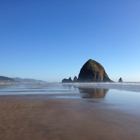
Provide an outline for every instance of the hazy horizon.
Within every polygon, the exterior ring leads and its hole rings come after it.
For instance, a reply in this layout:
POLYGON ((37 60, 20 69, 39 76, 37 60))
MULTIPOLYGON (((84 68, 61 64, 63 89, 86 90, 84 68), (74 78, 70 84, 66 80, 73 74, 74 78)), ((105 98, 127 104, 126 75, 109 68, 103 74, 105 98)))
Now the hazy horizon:
POLYGON ((140 0, 131 0, 114 0, 110 1, 106 0, 75 0, 67 1, 61 0, 57 1, 45 0, 38 1, 36 0, 12 1, 8 0, 4 1, 0 1, 0 36, 1 40, 0 45, 0 62, 1 66, 0 73, 1 76, 13 77, 28 78, 42 80, 49 82, 61 82, 62 79, 76 76, 78 77, 79 72, 84 63, 89 59, 97 60, 105 69, 110 79, 117 82, 121 76, 124 82, 131 81, 140 81, 140 64, 139 66, 140 59, 139 55, 140 49, 140 17, 139 19, 140 11, 140 0))

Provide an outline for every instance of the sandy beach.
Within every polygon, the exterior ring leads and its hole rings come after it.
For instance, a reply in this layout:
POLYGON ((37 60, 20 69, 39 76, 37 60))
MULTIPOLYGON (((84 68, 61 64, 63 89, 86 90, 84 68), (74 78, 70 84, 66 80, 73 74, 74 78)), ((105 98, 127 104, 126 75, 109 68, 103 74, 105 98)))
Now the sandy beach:
POLYGON ((3 140, 47 140, 136 140, 140 139, 140 116, 133 115, 128 113, 124 111, 110 109, 108 108, 109 104, 100 103, 96 101, 88 99, 69 99, 53 98, 49 95, 14 95, 10 96, 0 96, 0 139, 3 140))

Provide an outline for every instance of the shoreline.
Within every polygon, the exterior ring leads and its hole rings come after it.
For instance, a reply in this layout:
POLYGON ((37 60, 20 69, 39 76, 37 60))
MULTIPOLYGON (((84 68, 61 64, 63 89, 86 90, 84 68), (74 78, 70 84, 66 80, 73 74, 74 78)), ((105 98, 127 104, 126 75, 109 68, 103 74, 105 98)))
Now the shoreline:
POLYGON ((132 114, 128 114, 127 112, 114 109, 109 109, 107 104, 100 102, 101 103, 95 102, 89 99, 70 99, 52 98, 47 95, 11 95, 13 96, 6 95, 2 95, 0 98, 0 108, 1 112, 0 121, 0 130, 1 132, 0 139, 9 140, 13 140, 17 139, 26 140, 34 139, 37 140, 39 139, 44 140, 48 139, 53 140, 57 139, 58 140, 72 140, 70 139, 76 140, 78 139, 83 140, 87 140, 85 139, 91 140, 95 139, 96 140, 116 140, 121 139, 134 140, 140 138, 139 129, 140 131, 140 123, 139 121, 140 117, 132 114))
MULTIPOLYGON (((123 91, 138 92, 136 93, 140 92, 140 87, 139 89, 140 83, 140 82, 123 82, 121 83, 117 82, 111 83, 105 82, 107 83, 58 83, 57 84, 61 85, 62 86, 69 86, 73 87, 72 86, 76 88, 83 88, 96 89, 94 88, 103 89, 107 89, 111 90, 109 89, 123 91)), ((22 85, 29 86, 33 86, 35 85, 47 87, 48 86, 54 86, 56 83, 49 83, 45 84, 31 83, 13 83, 15 82, 11 83, 12 82, 6 83, 2 82, 2 84, 0 81, 0 87, 3 86, 14 86, 18 85, 16 86, 22 85)))

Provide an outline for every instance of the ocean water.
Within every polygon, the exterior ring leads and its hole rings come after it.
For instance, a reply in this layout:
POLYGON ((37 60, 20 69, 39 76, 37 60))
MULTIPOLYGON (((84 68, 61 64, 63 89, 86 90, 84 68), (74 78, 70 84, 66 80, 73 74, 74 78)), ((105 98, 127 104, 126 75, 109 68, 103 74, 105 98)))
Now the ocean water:
POLYGON ((19 85, 21 84, 17 85, 19 84, 15 85, 1 85, 0 88, 0 95, 19 95, 34 94, 52 94, 50 95, 58 94, 62 94, 75 93, 76 91, 76 89, 72 86, 67 85, 63 85, 59 83, 60 84, 42 84, 44 85, 36 84, 23 84, 19 85))
POLYGON ((52 95, 49 98, 70 99, 78 99, 87 100, 94 103, 102 103, 108 106, 109 109, 117 109, 126 111, 133 114, 140 115, 140 108, 139 110, 140 104, 140 83, 138 82, 133 82, 129 83, 74 83, 64 84, 58 83, 44 84, 42 85, 38 84, 10 85, 0 85, 0 95, 28 95, 39 94, 52 95))

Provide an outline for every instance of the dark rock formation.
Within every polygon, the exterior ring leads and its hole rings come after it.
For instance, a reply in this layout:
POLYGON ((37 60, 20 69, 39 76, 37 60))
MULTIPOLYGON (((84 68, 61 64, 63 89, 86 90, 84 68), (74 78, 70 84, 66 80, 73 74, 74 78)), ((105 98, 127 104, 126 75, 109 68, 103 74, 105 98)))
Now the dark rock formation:
POLYGON ((99 63, 94 60, 90 59, 82 66, 82 67, 79 74, 78 79, 77 81, 80 82, 113 82, 108 76, 103 66, 99 63))
POLYGON ((122 78, 120 77, 118 82, 123 82, 122 78))
POLYGON ((62 81, 62 83, 72 83, 73 82, 70 76, 69 79, 64 78, 62 81))
POLYGON ((76 75, 73 80, 73 82, 77 82, 77 78, 78 79, 76 75))

